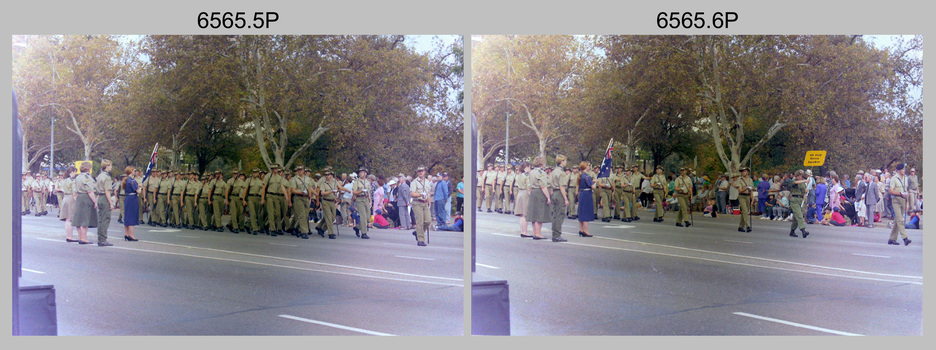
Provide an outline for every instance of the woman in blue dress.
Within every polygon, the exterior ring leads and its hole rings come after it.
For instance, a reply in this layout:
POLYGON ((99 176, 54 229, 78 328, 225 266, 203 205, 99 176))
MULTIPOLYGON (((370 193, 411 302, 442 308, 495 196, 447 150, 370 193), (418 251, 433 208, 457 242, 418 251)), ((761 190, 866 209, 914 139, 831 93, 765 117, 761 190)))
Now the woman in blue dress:
POLYGON ((125 234, 124 239, 127 241, 139 241, 134 236, 134 226, 139 225, 139 206, 137 198, 141 191, 138 183, 130 176, 135 169, 131 166, 127 166, 125 169, 126 176, 122 186, 126 194, 124 202, 124 222, 125 234))
POLYGON ((580 163, 579 168, 581 171, 581 175, 579 181, 579 192, 578 196, 579 202, 578 214, 579 226, 579 235, 583 237, 592 237, 592 235, 588 233, 588 222, 593 221, 595 216, 593 204, 593 189, 596 187, 594 181, 587 172, 591 169, 591 163, 584 161, 580 163))

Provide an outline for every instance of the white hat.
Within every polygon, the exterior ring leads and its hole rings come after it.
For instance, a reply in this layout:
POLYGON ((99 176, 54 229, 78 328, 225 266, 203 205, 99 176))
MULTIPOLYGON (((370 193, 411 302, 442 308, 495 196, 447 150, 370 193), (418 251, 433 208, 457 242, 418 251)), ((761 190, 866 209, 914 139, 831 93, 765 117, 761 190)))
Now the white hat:
POLYGON ((358 176, 356 173, 352 173, 351 172, 350 177, 355 178, 358 176))
POLYGON ((398 182, 395 180, 390 180, 388 184, 390 186, 394 185, 398 182))

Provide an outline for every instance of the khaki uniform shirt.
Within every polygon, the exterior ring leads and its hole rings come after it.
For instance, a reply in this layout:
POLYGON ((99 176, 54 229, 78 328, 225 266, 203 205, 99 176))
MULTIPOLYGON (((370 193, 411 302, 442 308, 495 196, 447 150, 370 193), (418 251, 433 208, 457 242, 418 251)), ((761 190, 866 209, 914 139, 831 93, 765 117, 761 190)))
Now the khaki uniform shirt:
POLYGON ((521 190, 525 190, 530 188, 529 177, 529 175, 525 173, 522 173, 517 175, 516 180, 515 180, 520 191, 521 190))
POLYGON ((164 195, 169 193, 174 183, 174 178, 168 177, 165 178, 160 180, 158 188, 158 193, 164 195))
POLYGON ((655 174, 651 179, 651 188, 654 190, 659 190, 666 191, 667 189, 667 182, 664 174, 655 174))
POLYGON ((177 195, 181 195, 186 185, 187 187, 187 180, 183 179, 178 179, 180 180, 175 180, 172 186, 172 192, 173 196, 177 195))
POLYGON ((247 196, 253 195, 257 195, 257 196, 261 195, 261 192, 263 188, 264 182, 261 178, 254 178, 252 177, 246 180, 246 185, 248 189, 247 196))
POLYGON ((506 172, 497 172, 496 177, 496 183, 499 185, 503 186, 504 183, 507 175, 506 172))
POLYGON ((105 191, 113 188, 114 182, 109 173, 105 172, 101 172, 96 179, 94 191, 97 194, 101 194, 105 193, 105 191))
POLYGON ((489 185, 493 186, 495 183, 496 178, 497 174, 495 171, 485 171, 483 175, 484 183, 485 185, 489 185))
POLYGON ((60 188, 65 195, 71 195, 75 193, 75 184, 74 179, 70 178, 61 181, 60 186, 60 188))
POLYGON ((692 196, 692 184, 691 179, 687 176, 678 176, 674 181, 674 190, 677 195, 692 196))
POLYGON ((542 168, 534 168, 531 172, 529 176, 529 180, 530 184, 532 190, 538 190, 542 187, 548 187, 548 180, 547 175, 542 168))
POLYGON ((96 191, 95 190, 96 181, 92 178, 90 174, 86 173, 80 173, 75 179, 75 190, 79 193, 84 193, 96 191))
POLYGON ((739 187, 738 192, 738 196, 743 195, 748 196, 752 195, 751 191, 754 189, 748 189, 748 187, 753 187, 753 180, 750 178, 745 179, 744 177, 738 177, 735 181, 733 185, 739 187))
POLYGON ((505 178, 505 183, 506 189, 510 189, 515 186, 515 182, 516 174, 510 173, 508 173, 505 178))
POLYGON ((243 180, 238 177, 232 184, 230 193, 228 198, 240 200, 247 199, 244 197, 242 197, 244 191, 248 186, 248 181, 243 180))
POLYGON ((418 178, 411 180, 411 192, 422 194, 422 197, 418 198, 413 198, 414 201, 419 201, 424 203, 428 203, 432 200, 429 196, 430 191, 431 193, 432 187, 431 183, 428 179, 421 180, 418 178))
POLYGON ((568 177, 565 173, 563 168, 557 166, 552 172, 549 177, 550 187, 554 190, 558 190, 567 187, 568 183, 568 177))

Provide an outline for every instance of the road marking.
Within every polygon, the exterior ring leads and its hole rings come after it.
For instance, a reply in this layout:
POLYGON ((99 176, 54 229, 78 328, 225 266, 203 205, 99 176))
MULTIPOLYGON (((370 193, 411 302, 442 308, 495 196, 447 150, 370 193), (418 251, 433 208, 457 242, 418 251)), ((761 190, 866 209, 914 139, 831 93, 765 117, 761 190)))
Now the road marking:
POLYGON ((188 238, 198 239, 201 237, 190 236, 180 235, 175 236, 177 237, 188 238))
POLYGON ((852 255, 862 256, 871 257, 885 258, 887 259, 891 258, 889 256, 875 255, 868 254, 852 253, 852 255))
POLYGON ((267 244, 281 246, 293 247, 297 247, 296 245, 292 245, 279 243, 269 243, 267 244))
POLYGON ((647 232, 643 232, 631 231, 634 233, 648 235, 653 235, 654 233, 647 232))
POLYGON ((149 230, 148 232, 179 232, 182 230, 174 229, 157 229, 153 230, 149 230))
POLYGON ((49 241, 53 242, 57 242, 70 243, 60 239, 41 238, 40 238, 35 238, 38 240, 49 241))
POLYGON ((723 241, 736 243, 749 244, 753 244, 753 242, 740 241, 724 239, 726 240, 723 241))
MULTIPOLYGON (((919 279, 922 280, 923 276, 915 276, 888 274, 826 266, 804 263, 765 258, 735 254, 712 251, 653 243, 643 242, 630 240, 596 236, 596 238, 643 245, 660 247, 718 255, 778 263, 795 265, 799 266, 826 269, 837 271, 865 274, 878 276, 919 279)), ((644 251, 630 249, 609 247, 576 243, 569 244, 587 246, 599 248, 614 249, 643 252, 644 251)), ((680 255, 671 254, 671 256, 678 257, 685 257, 680 255)), ((719 260, 711 260, 714 261, 721 261, 719 260)), ((650 252, 647 253, 655 254, 650 252)))
POLYGON ((45 274, 45 272, 23 268, 21 268, 21 270, 38 274, 45 274))
POLYGON ((733 314, 741 316, 753 318, 768 321, 792 326, 802 328, 833 334, 847 336, 863 336, 860 334, 850 333, 818 327, 794 322, 777 319, 761 316, 740 312, 734 312, 733 314))
POLYGON ((428 258, 417 257, 401 256, 394 256, 398 258, 414 259, 419 260, 424 260, 433 261, 436 259, 428 258))
POLYGON ((608 228, 617 228, 624 229, 631 228, 635 228, 636 226, 620 224, 618 225, 606 225, 603 227, 608 228))
MULTIPOLYGON (((626 251, 679 258, 697 260, 720 263, 743 266, 769 269, 792 272, 804 273, 832 277, 836 277, 853 279, 900 283, 923 285, 923 283, 867 277, 846 276, 820 272, 798 270, 786 268, 766 266, 747 263, 734 262, 730 261, 681 255, 666 253, 652 252, 643 250, 603 246, 571 242, 567 242, 566 245, 576 245, 588 247, 606 249, 626 251)), ((916 278, 922 279, 922 277, 893 275, 889 275, 877 273, 828 267, 798 263, 788 262, 789 264, 798 265, 806 265, 812 267, 836 270, 844 270, 859 273, 875 275, 880 275, 897 277, 916 278)), ((769 259, 750 257, 755 260, 772 260, 769 259)), ((728 255, 735 255, 724 253, 712 252, 713 254, 728 255)), ((645 245, 655 245, 657 244, 644 243, 636 242, 645 245)), ((617 240, 611 238, 597 237, 602 239, 617 240)))
POLYGON ((499 236, 512 237, 521 237, 517 234, 507 234, 491 232, 490 234, 499 236))
POLYGON ((313 320, 289 315, 277 315, 280 317, 294 320, 309 323, 321 325, 329 327, 347 330, 370 335, 381 336, 396 336, 392 334, 384 333, 373 331, 352 327, 337 324, 326 322, 313 320))
POLYGON ((500 269, 497 267, 488 265, 477 263, 474 264, 477 266, 479 266, 494 269, 500 269))
POLYGON ((266 266, 281 267, 301 270, 317 272, 340 274, 355 276, 404 281, 423 283, 457 286, 464 286, 464 279, 433 276, 405 273, 392 271, 372 269, 352 266, 318 262, 263 255, 223 250, 190 246, 158 242, 146 241, 148 243, 153 244, 170 246, 219 252, 256 257, 319 265, 371 272, 402 276, 444 280, 456 282, 461 284, 451 283, 419 281, 415 280, 373 276, 360 274, 301 268, 289 266, 263 263, 241 260, 222 258, 217 258, 195 255, 134 248, 118 247, 113 247, 116 249, 122 249, 146 252, 185 256, 224 261, 248 263, 266 266))

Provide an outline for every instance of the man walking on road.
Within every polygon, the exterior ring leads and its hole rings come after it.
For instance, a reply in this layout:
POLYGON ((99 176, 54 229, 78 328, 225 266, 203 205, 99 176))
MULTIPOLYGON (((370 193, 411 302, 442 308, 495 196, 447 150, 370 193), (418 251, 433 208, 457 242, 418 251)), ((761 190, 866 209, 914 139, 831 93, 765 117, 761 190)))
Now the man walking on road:
POLYGON ((565 155, 557 155, 556 160, 556 167, 551 173, 549 178, 552 190, 551 196, 552 206, 552 242, 566 242, 567 240, 561 237, 562 231, 562 226, 563 222, 566 217, 566 207, 568 206, 567 193, 568 177, 564 170, 567 161, 565 155))
POLYGON ((805 230, 804 211, 803 205, 806 188, 806 184, 809 180, 805 176, 805 172, 802 170, 797 170, 794 176, 791 189, 790 205, 792 210, 792 215, 795 220, 791 223, 790 236, 794 237, 798 237, 794 231, 798 228, 801 232, 804 239, 810 234, 805 230))

